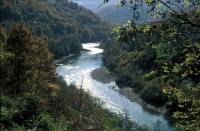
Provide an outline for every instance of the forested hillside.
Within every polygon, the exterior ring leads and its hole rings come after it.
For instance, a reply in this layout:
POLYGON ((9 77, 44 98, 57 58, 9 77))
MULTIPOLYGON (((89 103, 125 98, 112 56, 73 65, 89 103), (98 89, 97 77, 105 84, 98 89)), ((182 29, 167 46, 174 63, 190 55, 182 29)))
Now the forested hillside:
POLYGON ((67 85, 63 78, 56 75, 56 71, 52 52, 57 58, 72 53, 78 53, 81 49, 81 42, 99 41, 104 39, 108 30, 108 25, 104 23, 95 15, 89 11, 73 3, 60 1, 54 2, 56 1, 34 0, 0 0, 0 20, 1 24, 0 29, 0 73, 1 71, 0 80, 1 99, 0 128, 1 130, 24 131, 28 130, 49 131, 69 131, 74 130, 78 131, 87 130, 121 130, 132 127, 139 129, 141 128, 127 119, 122 118, 110 113, 108 110, 102 109, 101 104, 97 100, 86 93, 82 89, 78 89, 73 85, 67 85), (124 121, 127 125, 127 127, 123 125, 124 121))
POLYGON ((63 56, 67 55, 71 53, 79 53, 81 49, 81 43, 84 42, 103 41, 106 37, 109 26, 107 23, 103 22, 100 18, 90 11, 74 3, 66 1, 60 0, 53 1, 45 0, 0 0, 0 24, 5 27, 9 27, 17 22, 23 22, 27 25, 31 27, 33 31, 33 33, 39 36, 46 36, 49 42, 49 48, 52 53, 54 53, 57 58, 63 56))
MULTIPOLYGON (((189 24, 182 24, 184 25, 176 24, 168 19, 164 21, 156 22, 136 26, 131 20, 126 26, 119 27, 115 29, 117 42, 116 42, 105 47, 104 58, 104 63, 112 72, 117 78, 117 83, 122 87, 127 86, 132 88, 137 93, 138 93, 143 100, 157 107, 164 106, 167 110, 168 115, 175 123, 177 127, 182 129, 185 131, 196 131, 200 129, 199 125, 200 119, 200 28, 197 26, 193 26, 189 24)), ((200 16, 199 12, 194 10, 188 14, 194 23, 200 23, 200 16)))
MULTIPOLYGON (((115 25, 122 25, 127 23, 127 21, 133 18, 133 13, 131 7, 132 6, 125 6, 121 7, 116 5, 112 5, 107 7, 102 8, 94 12, 97 14, 103 19, 110 22, 111 23, 115 25)), ((136 23, 142 23, 149 22, 153 21, 153 19, 149 14, 145 12, 145 8, 148 8, 146 7, 142 7, 139 12, 139 15, 137 21, 136 19, 136 23)))
MULTIPOLYGON (((0 0, 0 105, 0 130, 11 131, 130 131, 199 131, 200 127, 200 15, 199 0, 146 0, 142 1, 134 0, 117 0, 121 7, 117 8, 114 7, 115 0, 96 0, 97 3, 108 4, 98 12, 100 16, 95 15, 92 11, 86 9, 70 0, 0 0), (120 24, 131 18, 126 24, 113 27, 101 19, 101 17, 115 24, 120 24), (148 14, 154 17, 156 21, 152 21, 148 14), (128 8, 132 8, 132 16, 131 13, 128 8), (59 59, 64 56, 71 56, 61 59, 59 59)), ((99 6, 92 0, 85 4, 91 8, 99 6)), ((83 2, 87 0, 76 0, 77 3, 83 2)))
POLYGON ((142 130, 140 127, 126 119, 119 117, 102 108, 100 103, 95 99, 80 89, 78 89, 73 85, 67 85, 63 78, 55 76, 55 66, 53 63, 53 58, 48 49, 48 44, 46 39, 33 35, 31 29, 21 24, 19 24, 7 30, 1 27, 0 28, 0 61, 1 65, 0 68, 1 72, 0 79, 1 98, 0 102, 1 106, 0 121, 0 130, 23 131, 31 130, 44 131, 71 131, 94 130, 125 130, 134 127, 135 129, 142 130))
POLYGON ((103 18, 101 19, 104 19, 112 23, 113 24, 117 25, 118 24, 125 24, 128 20, 132 18, 132 13, 130 9, 128 8, 130 7, 117 7, 116 5, 113 5, 97 10, 96 13, 97 14, 103 18))

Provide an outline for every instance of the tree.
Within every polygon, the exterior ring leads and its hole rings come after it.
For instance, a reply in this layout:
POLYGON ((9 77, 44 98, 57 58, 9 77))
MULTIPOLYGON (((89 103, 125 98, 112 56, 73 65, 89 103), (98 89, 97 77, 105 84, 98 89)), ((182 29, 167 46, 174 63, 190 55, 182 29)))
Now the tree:
POLYGON ((11 31, 7 41, 7 50, 13 54, 14 56, 12 60, 11 61, 11 65, 13 65, 13 74, 11 80, 12 85, 10 85, 14 88, 12 90, 17 94, 23 90, 24 90, 25 87, 22 86, 26 86, 24 84, 24 80, 25 82, 27 78, 26 75, 26 69, 28 68, 26 64, 25 63, 26 58, 28 53, 29 53, 29 48, 31 40, 31 35, 32 35, 29 29, 24 27, 22 24, 14 27, 11 31))
POLYGON ((55 70, 53 64, 52 54, 49 52, 48 48, 48 44, 46 39, 39 38, 32 35, 31 30, 22 24, 19 24, 14 27, 11 31, 7 41, 7 51, 13 54, 14 55, 12 59, 11 58, 10 63, 12 66, 11 70, 13 71, 9 84, 10 82, 11 91, 15 92, 16 94, 20 94, 27 91, 32 92, 30 91, 41 93, 42 89, 47 89, 48 80, 49 81, 54 81, 51 79, 54 79, 55 75, 55 70))
POLYGON ((197 89, 192 89, 191 94, 192 92, 192 95, 188 95, 179 89, 175 89, 175 88, 170 87, 164 89, 164 93, 166 93, 171 101, 168 109, 169 111, 170 109, 173 114, 172 118, 173 118, 176 123, 176 126, 186 131, 198 131, 200 127, 199 125, 200 117, 200 101, 198 93, 199 93, 199 88, 197 89))
MULTIPOLYGON (((147 7, 147 10, 153 15, 157 15, 163 20, 155 22, 137 25, 133 20, 128 21, 128 24, 118 27, 114 30, 117 34, 117 41, 123 43, 122 45, 113 44, 110 49, 105 49, 107 50, 105 58, 108 65, 107 59, 109 58, 121 60, 122 58, 123 64, 120 62, 115 62, 112 68, 116 68, 118 75, 120 75, 119 71, 125 68, 128 70, 127 76, 132 74, 141 77, 145 78, 145 74, 150 77, 144 80, 144 84, 145 88, 142 90, 141 97, 147 100, 155 99, 153 104, 159 104, 158 100, 162 100, 160 96, 165 96, 169 99, 163 99, 167 106, 167 112, 174 122, 177 127, 184 130, 199 131, 200 111, 200 99, 199 92, 200 74, 199 70, 200 64, 199 35, 200 27, 199 23, 200 9, 200 0, 164 0, 166 1, 158 0, 143 0, 139 1, 135 0, 120 0, 122 6, 128 4, 132 5, 133 11, 133 18, 136 20, 139 14, 136 9, 147 7), (155 55, 146 63, 150 64, 146 67, 153 67, 148 70, 145 70, 144 65, 149 58, 149 54, 143 57, 145 61, 135 61, 136 55, 133 54, 140 54, 149 48, 155 50, 155 55), (113 55, 114 46, 121 47, 117 49, 119 55, 113 55), (138 66, 143 68, 137 72, 142 72, 136 74, 136 71, 131 70, 138 66), (126 54, 130 54, 133 58, 129 62, 126 54), (131 64, 132 60, 134 63, 129 70, 127 65, 131 64), (154 88, 147 86, 151 84, 154 88), (127 48, 131 48, 133 50, 127 50, 127 48), (166 87, 171 87, 168 91, 166 87), (140 36, 138 40, 137 36, 140 36), (129 53, 131 52, 137 52, 135 53, 129 53), (151 61, 155 61, 152 64, 151 61), (163 95, 163 92, 167 94, 163 95)), ((133 79, 127 78, 127 82, 133 83, 133 79)), ((108 0, 104 1, 108 3, 108 0)))
POLYGON ((195 44, 197 45, 192 45, 192 44, 187 46, 184 51, 185 52, 184 61, 180 63, 175 63, 174 67, 173 68, 173 72, 185 79, 189 78, 190 79, 194 81, 194 82, 198 84, 200 81, 200 43, 195 44))
POLYGON ((32 80, 28 82, 30 86, 34 84, 35 84, 35 88, 37 93, 41 93, 44 94, 44 90, 48 89, 47 88, 46 85, 47 87, 48 82, 52 82, 56 76, 55 73, 55 68, 53 64, 53 55, 49 52, 48 48, 48 44, 47 39, 45 39, 33 36, 31 40, 30 50, 27 58, 26 64, 30 66, 31 68, 28 73, 30 74, 28 75, 33 77, 29 80, 32 80))
POLYGON ((9 58, 10 60, 13 56, 14 55, 6 50, 6 46, 7 40, 6 32, 0 25, 0 64, 1 62, 0 67, 0 80, 1 86, 0 84, 1 89, 1 93, 5 93, 3 89, 4 88, 6 87, 10 78, 11 74, 11 73, 10 69, 11 65, 9 61, 9 58))

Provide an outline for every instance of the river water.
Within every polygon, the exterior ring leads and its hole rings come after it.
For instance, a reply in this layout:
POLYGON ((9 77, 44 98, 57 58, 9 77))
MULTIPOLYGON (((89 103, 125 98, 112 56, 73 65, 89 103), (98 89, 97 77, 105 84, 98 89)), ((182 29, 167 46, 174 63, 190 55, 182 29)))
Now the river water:
POLYGON ((102 66, 102 54, 103 50, 99 48, 98 49, 99 43, 88 43, 82 45, 85 50, 87 50, 88 51, 83 51, 80 55, 76 56, 73 57, 67 60, 64 60, 59 63, 56 70, 59 75, 63 76, 67 83, 69 84, 73 83, 77 85, 78 88, 82 83, 84 90, 89 92, 92 96, 97 98, 103 102, 103 107, 109 110, 114 113, 123 115, 127 113, 130 118, 130 119, 136 122, 140 125, 146 125, 151 131, 155 130, 155 125, 159 125, 161 127, 162 131, 172 131, 172 127, 169 125, 168 120, 165 119, 163 115, 159 114, 153 114, 143 109, 141 105, 140 105, 135 102, 131 102, 130 100, 123 96, 118 93, 118 88, 115 83, 116 82, 113 82, 106 84, 100 82, 93 79, 92 80, 91 73, 92 71, 102 66))

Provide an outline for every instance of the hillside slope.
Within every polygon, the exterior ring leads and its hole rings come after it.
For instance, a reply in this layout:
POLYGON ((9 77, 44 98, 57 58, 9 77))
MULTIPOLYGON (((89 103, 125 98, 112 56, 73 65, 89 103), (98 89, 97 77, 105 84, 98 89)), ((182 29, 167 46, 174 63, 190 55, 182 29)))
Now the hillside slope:
MULTIPOLYGON (((113 24, 117 25, 122 24, 126 24, 128 20, 132 19, 133 15, 133 13, 130 6, 124 6, 122 7, 114 5, 111 5, 100 9, 94 12, 98 15, 103 19, 112 23, 113 24)), ((139 10, 138 9, 140 16, 139 14, 139 18, 136 21, 136 23, 141 23, 150 22, 154 19, 148 14, 147 13, 145 8, 147 7, 144 7, 139 10)))
POLYGON ((100 18, 90 11, 82 7, 77 4, 70 2, 65 2, 58 0, 55 2, 48 2, 48 0, 17 0, 16 4, 14 0, 0 0, 0 24, 4 27, 8 27, 18 22, 23 22, 32 28, 35 35, 42 36, 46 36, 50 44, 49 45, 50 51, 54 53, 57 58, 67 55, 71 53, 76 53, 80 52, 81 48, 81 43, 83 42, 102 41, 106 36, 106 32, 108 31, 109 25, 102 21, 100 18))
MULTIPOLYGON (((176 127, 180 128, 185 131, 197 131, 200 129, 199 125, 200 117, 200 69, 200 28, 189 24, 174 24, 174 22, 168 21, 161 21, 138 25, 138 27, 129 25, 116 29, 117 34, 117 41, 108 45, 104 50, 104 58, 103 56, 104 65, 115 75, 117 84, 121 87, 130 87, 134 93, 138 93, 140 96, 146 103, 151 104, 157 107, 162 107, 166 108, 167 114, 174 123, 176 127)), ((200 13, 194 9, 188 15, 194 23, 200 23, 200 13)), ((175 19, 172 16, 171 19, 175 19)))
MULTIPOLYGON (((126 24, 128 20, 132 19, 133 13, 131 9, 130 5, 122 6, 124 7, 118 6, 120 1, 114 0, 109 0, 109 2, 104 4, 102 0, 74 0, 72 1, 92 11, 96 14, 100 16, 102 19, 107 21, 115 25, 117 25, 126 24)), ((140 16, 137 20, 136 23, 142 23, 149 22, 153 21, 153 19, 150 15, 146 10, 148 7, 146 6, 144 6, 138 10, 140 12, 140 16)))
POLYGON ((99 15, 101 17, 107 21, 111 22, 113 24, 123 24, 127 22, 128 20, 132 18, 132 14, 131 10, 128 9, 130 8, 124 7, 118 7, 114 5, 110 5, 112 6, 105 7, 96 11, 95 13, 99 15))

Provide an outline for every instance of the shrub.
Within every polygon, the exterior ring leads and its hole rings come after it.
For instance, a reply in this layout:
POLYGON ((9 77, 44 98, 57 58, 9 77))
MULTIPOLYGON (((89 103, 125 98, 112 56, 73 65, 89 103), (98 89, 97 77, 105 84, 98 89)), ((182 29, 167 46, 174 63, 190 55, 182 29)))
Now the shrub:
POLYGON ((154 85, 150 85, 152 86, 148 86, 143 89, 141 93, 141 95, 142 99, 151 104, 157 106, 163 106, 167 101, 167 97, 163 94, 162 90, 163 89, 154 85))
POLYGON ((171 45, 167 43, 159 43, 156 48, 157 58, 158 59, 162 59, 169 60, 173 58, 173 57, 177 55, 177 53, 174 47, 171 45))
POLYGON ((26 131, 26 129, 25 128, 18 125, 14 125, 14 126, 9 129, 9 130, 14 131, 26 131))
POLYGON ((18 113, 17 111, 14 115, 13 113, 13 122, 19 125, 23 125, 27 127, 28 127, 33 124, 34 124, 34 120, 33 122, 34 117, 38 115, 40 111, 44 110, 43 109, 43 106, 40 105, 42 105, 40 97, 36 96, 33 94, 25 94, 24 97, 18 98, 16 102, 17 104, 18 113))
POLYGON ((136 91, 134 92, 139 93, 142 89, 143 91, 144 85, 143 81, 136 79, 135 79, 131 81, 131 87, 136 91))
POLYGON ((12 118, 14 114, 18 111, 15 106, 14 104, 14 100, 13 102, 12 99, 6 96, 1 96, 1 108, 0 119, 2 128, 4 128, 12 126, 13 124, 12 118))
POLYGON ((152 68, 154 65, 154 61, 156 57, 156 53, 155 49, 151 48, 148 48, 143 51, 139 53, 138 58, 136 62, 138 63, 135 63, 139 65, 139 67, 140 67, 144 70, 148 70, 152 68))
POLYGON ((55 127, 58 125, 54 124, 55 123, 53 118, 47 113, 42 113, 38 116, 37 120, 38 118, 38 122, 39 124, 38 129, 42 131, 43 130, 49 131, 54 129, 59 127, 55 127))

